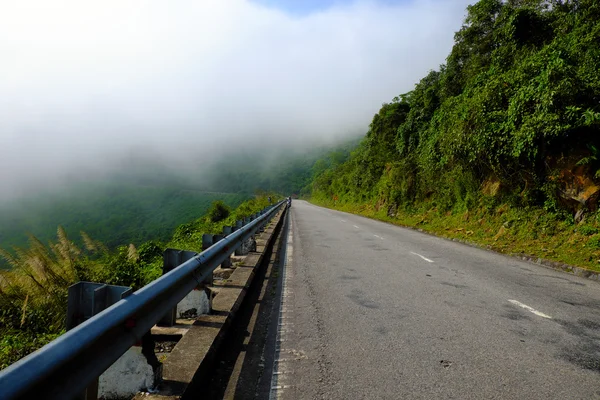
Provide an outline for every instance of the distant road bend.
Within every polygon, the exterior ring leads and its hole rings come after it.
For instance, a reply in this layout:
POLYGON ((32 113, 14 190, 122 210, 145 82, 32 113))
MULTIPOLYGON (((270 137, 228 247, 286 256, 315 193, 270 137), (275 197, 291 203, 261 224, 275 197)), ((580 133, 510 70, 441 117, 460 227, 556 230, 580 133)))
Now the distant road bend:
POLYGON ((302 201, 294 201, 291 210, 279 327, 280 348, 277 353, 270 398, 297 399, 600 399, 600 287, 598 283, 392 225, 314 206, 302 201))

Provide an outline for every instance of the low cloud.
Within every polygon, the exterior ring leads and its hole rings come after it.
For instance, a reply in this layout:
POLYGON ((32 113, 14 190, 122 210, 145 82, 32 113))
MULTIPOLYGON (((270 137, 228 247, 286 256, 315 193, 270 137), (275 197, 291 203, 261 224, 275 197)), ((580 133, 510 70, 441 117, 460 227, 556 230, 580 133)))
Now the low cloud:
POLYGON ((437 0, 400 2, 396 4, 360 1, 298 16, 244 0, 163 1, 143 0, 108 0, 93 2, 74 0, 21 0, 5 3, 0 14, 0 172, 3 193, 13 192, 28 186, 47 183, 110 168, 119 158, 148 156, 167 164, 189 160, 212 159, 225 152, 252 144, 278 149, 290 145, 303 145, 364 133, 372 116, 383 102, 410 89, 420 78, 443 62, 453 44, 453 33, 460 27, 468 0, 437 0))

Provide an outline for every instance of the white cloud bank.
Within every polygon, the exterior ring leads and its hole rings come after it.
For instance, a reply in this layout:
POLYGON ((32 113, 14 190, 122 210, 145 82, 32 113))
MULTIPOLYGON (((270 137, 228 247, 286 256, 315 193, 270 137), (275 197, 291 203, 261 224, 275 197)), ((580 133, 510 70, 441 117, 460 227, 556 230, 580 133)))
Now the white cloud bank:
POLYGON ((93 1, 71 0, 2 0, 0 7, 0 183, 5 193, 25 184, 42 183, 70 172, 99 168, 123 154, 154 152, 169 160, 179 155, 203 157, 218 155, 222 148, 244 140, 279 144, 302 143, 365 131, 371 118, 382 103, 408 90, 431 69, 436 69, 451 49, 454 33, 460 26, 469 0, 419 0, 397 5, 359 2, 304 16, 295 16, 244 0, 111 0, 93 1))

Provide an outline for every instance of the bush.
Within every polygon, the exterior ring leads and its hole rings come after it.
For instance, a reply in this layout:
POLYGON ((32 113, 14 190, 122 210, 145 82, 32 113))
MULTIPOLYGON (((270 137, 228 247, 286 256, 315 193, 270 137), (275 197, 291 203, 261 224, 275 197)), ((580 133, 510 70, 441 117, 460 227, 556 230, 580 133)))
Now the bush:
POLYGON ((5 368, 34 351, 60 336, 64 331, 52 334, 40 334, 24 331, 11 331, 9 332, 3 332, 0 336, 0 370, 5 368))
POLYGON ((587 245, 591 248, 596 249, 600 249, 600 235, 595 235, 597 236, 592 236, 588 241, 587 245))
POLYGON ((594 235, 598 233, 598 229, 594 227, 587 225, 583 225, 585 226, 582 226, 578 229, 579 233, 586 236, 590 236, 594 235))
POLYGON ((162 257, 163 253, 163 245, 158 242, 154 241, 148 241, 139 246, 138 250, 139 260, 140 263, 145 264, 151 263, 162 257))
POLYGON ((225 219, 229 216, 230 212, 230 208, 222 201, 215 201, 212 205, 208 213, 209 219, 214 223, 221 221, 225 219))

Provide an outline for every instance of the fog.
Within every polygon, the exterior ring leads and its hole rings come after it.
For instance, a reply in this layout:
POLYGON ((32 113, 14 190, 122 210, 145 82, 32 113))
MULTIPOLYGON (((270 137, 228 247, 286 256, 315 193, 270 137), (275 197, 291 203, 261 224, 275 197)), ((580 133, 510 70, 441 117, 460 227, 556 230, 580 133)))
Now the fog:
POLYGON ((279 8, 242 0, 159 1, 147 0, 107 0, 92 2, 77 0, 5 0, 0 7, 0 173, 3 198, 21 194, 24 190, 76 179, 89 178, 125 166, 130 159, 152 159, 156 164, 174 168, 214 160, 226 152, 257 146, 275 153, 289 147, 307 147, 365 133, 371 118, 383 102, 412 89, 420 78, 443 63, 453 44, 453 33, 460 28, 469 0, 456 0, 339 2, 328 8, 298 13, 279 8))

